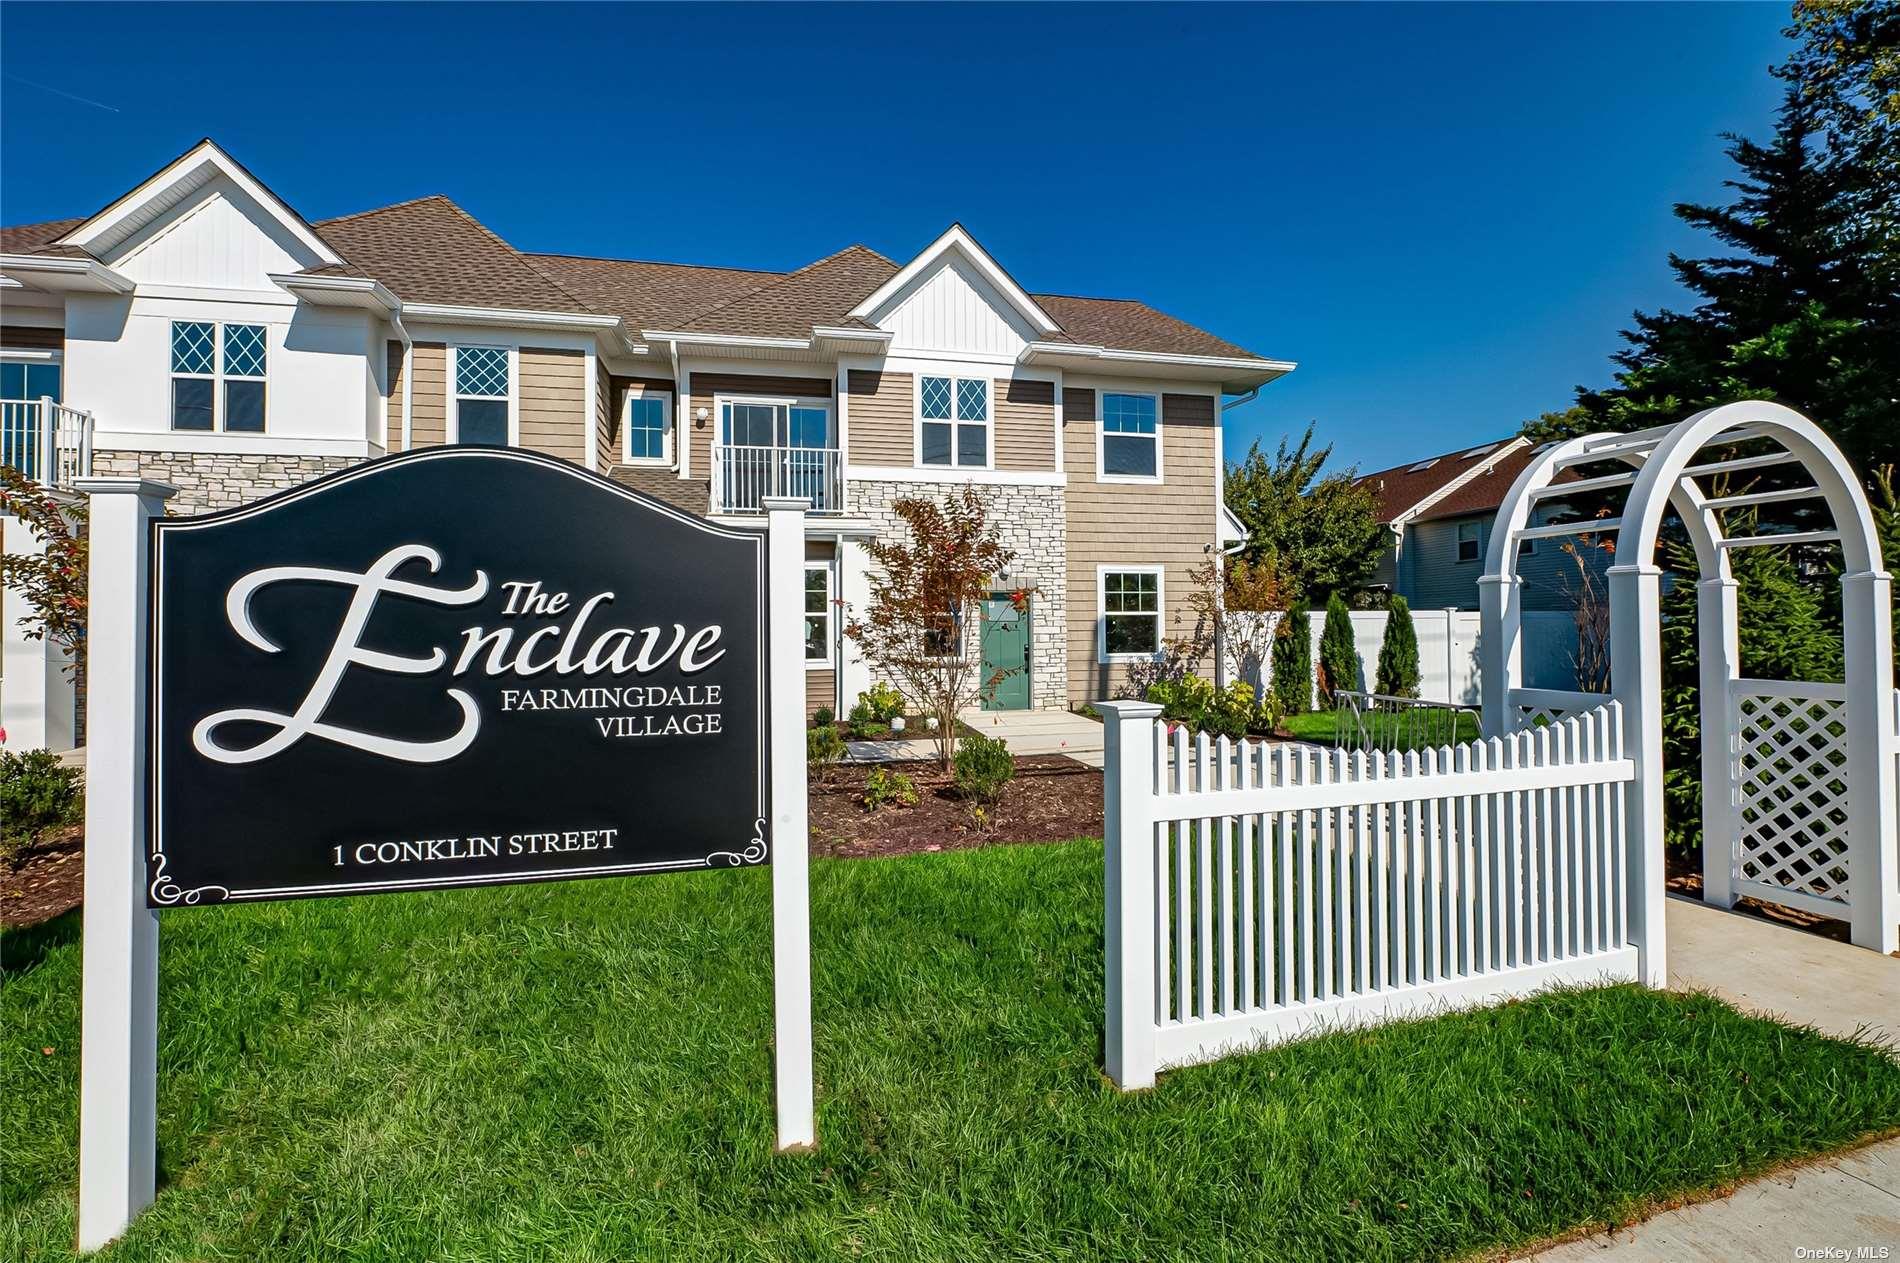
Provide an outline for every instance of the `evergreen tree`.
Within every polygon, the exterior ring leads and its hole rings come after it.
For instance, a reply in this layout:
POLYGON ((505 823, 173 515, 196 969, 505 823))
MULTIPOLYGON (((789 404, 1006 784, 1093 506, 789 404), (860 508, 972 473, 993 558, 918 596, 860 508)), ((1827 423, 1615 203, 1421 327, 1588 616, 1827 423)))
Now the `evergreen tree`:
POLYGON ((1312 710, 1313 679, 1309 614, 1304 605, 1295 605, 1280 622, 1273 645, 1271 686, 1283 715, 1300 714, 1312 710))
POLYGON ((1249 537, 1240 554, 1244 562, 1269 565, 1295 592, 1356 592, 1372 577, 1384 540, 1371 489, 1357 485, 1355 469, 1324 471, 1333 447, 1314 449, 1312 425, 1291 449, 1283 439, 1270 458, 1255 441, 1243 459, 1225 470, 1223 500, 1245 528, 1249 537))
POLYGON ((1773 399, 1804 412, 1829 431, 1862 474, 1900 458, 1900 400, 1891 386, 1900 376, 1900 79, 1890 40, 1900 34, 1900 5, 1896 0, 1853 6, 1819 2, 1798 4, 1791 33, 1804 41, 1777 74, 1788 84, 1772 139, 1765 144, 1730 134, 1728 154, 1737 167, 1727 205, 1678 204, 1676 217, 1710 235, 1717 251, 1701 259, 1670 255, 1670 267, 1698 304, 1691 310, 1636 313, 1610 389, 1578 391, 1575 407, 1538 418, 1525 431, 1539 440, 1594 430, 1633 430, 1680 419, 1698 409, 1741 398, 1773 399))
POLYGON ((1377 661, 1374 692, 1385 695, 1411 698, 1419 695, 1421 675, 1417 637, 1408 602, 1402 596, 1394 595, 1388 604, 1388 616, 1377 661))
POLYGON ((1337 693, 1342 690, 1357 691, 1360 686, 1360 665, 1349 609, 1337 591, 1329 596, 1320 647, 1319 693, 1322 709, 1330 709, 1335 705, 1337 693))

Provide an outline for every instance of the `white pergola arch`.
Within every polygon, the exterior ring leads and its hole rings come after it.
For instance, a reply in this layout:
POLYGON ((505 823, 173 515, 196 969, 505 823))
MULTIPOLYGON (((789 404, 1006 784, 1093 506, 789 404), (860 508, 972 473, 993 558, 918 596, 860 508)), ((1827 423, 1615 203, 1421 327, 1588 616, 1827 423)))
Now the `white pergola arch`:
POLYGON ((1638 768, 1625 800, 1632 871, 1647 875, 1645 890, 1629 892, 1630 918, 1658 948, 1644 954, 1643 979, 1658 987, 1666 981, 1662 950, 1661 571, 1654 558, 1664 515, 1673 510, 1686 529, 1698 563, 1698 655, 1700 661, 1705 899, 1725 907, 1746 893, 1850 921, 1854 942, 1886 953, 1900 947, 1900 861, 1896 861, 1896 759, 1900 757, 1900 700, 1894 692, 1891 578, 1883 569, 1873 516, 1857 478, 1832 440, 1810 420, 1779 404, 1748 400, 1708 409, 1675 424, 1635 433, 1590 435, 1550 445, 1521 474, 1499 509, 1481 588, 1484 733, 1499 737, 1547 715, 1599 705, 1600 695, 1526 689, 1522 664, 1522 582, 1516 570, 1522 540, 1615 532, 1617 563, 1609 568, 1612 695, 1622 703, 1626 746, 1638 768), (1736 589, 1728 557, 1739 547, 1837 542, 1843 553, 1844 685, 1745 680, 1739 672, 1736 589), (1789 502, 1820 502, 1833 520, 1827 529, 1735 536, 1724 531, 1724 512, 1789 502), (1539 503, 1628 489, 1620 517, 1533 526, 1539 503), (1804 470, 1806 484, 1729 495, 1697 480, 1775 467, 1804 470), (1774 450, 1696 463, 1705 448, 1770 443, 1774 450), (1617 462, 1629 471, 1558 479, 1569 470, 1617 462))

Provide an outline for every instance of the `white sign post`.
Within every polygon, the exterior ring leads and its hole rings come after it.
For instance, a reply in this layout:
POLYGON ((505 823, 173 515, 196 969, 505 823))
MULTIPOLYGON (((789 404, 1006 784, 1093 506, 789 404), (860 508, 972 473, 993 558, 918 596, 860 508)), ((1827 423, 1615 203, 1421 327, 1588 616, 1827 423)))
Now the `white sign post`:
MULTIPOLYGON (((115 1240, 155 1194, 158 913, 147 901, 154 882, 170 881, 162 856, 153 864, 148 827, 148 708, 151 703, 152 525, 175 488, 134 478, 90 478, 74 484, 90 497, 87 768, 78 1231, 78 1250, 92 1252, 115 1240)), ((809 944, 807 764, 804 703, 804 499, 767 498, 766 656, 771 687, 763 721, 769 743, 769 859, 773 870, 776 1133, 779 1152, 816 1147, 809 944)))
POLYGON ((804 514, 810 502, 802 498, 765 497, 761 503, 768 516, 768 636, 771 688, 768 719, 771 757, 771 854, 774 917, 775 1062, 778 1147, 780 1152, 810 1149, 816 1145, 814 1105, 809 926, 807 763, 804 699, 804 514))
POLYGON ((85 804, 80 1160, 77 1246, 81 1252, 96 1250, 114 1239, 155 1194, 158 916, 147 904, 145 771, 147 730, 149 581, 148 524, 176 489, 136 478, 89 478, 74 484, 90 497, 87 664, 87 776, 85 804))

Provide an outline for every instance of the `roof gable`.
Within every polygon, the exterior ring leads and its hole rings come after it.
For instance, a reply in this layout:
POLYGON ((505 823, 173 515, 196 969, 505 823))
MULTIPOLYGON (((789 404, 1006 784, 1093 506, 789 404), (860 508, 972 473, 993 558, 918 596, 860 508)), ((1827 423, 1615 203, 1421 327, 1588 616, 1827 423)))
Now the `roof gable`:
POLYGON ((178 216, 172 213, 181 206, 197 206, 205 200, 204 189, 215 186, 227 199, 249 204, 243 208, 274 224, 288 257, 300 268, 340 264, 342 258, 298 213, 208 138, 200 142, 133 189, 62 235, 55 244, 79 249, 108 264, 124 257, 178 216))
MULTIPOLYGON (((849 317, 895 332, 898 324, 905 324, 912 336, 924 336, 942 317, 980 316, 979 309, 968 304, 979 298, 983 309, 1005 323, 1020 342, 1062 335, 1061 326, 992 258, 959 223, 952 226, 849 311, 849 317)), ((992 323, 979 337, 995 338, 999 332, 992 323)))
POLYGON ((178 203, 124 242, 119 253, 108 260, 121 274, 140 284, 162 284, 256 291, 273 290, 270 274, 296 271, 310 263, 310 254, 279 220, 221 175, 198 188, 190 199, 178 203))
POLYGON ((855 245, 776 279, 699 315, 686 324, 687 331, 728 335, 809 338, 817 327, 844 324, 852 319, 852 307, 896 270, 896 264, 861 245, 855 245))

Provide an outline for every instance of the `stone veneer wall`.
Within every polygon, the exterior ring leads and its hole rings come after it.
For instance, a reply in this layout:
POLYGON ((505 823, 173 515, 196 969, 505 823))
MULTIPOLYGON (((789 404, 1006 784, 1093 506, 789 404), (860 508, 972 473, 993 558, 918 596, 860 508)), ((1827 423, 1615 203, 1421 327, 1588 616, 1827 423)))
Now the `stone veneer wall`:
POLYGON ((187 516, 237 506, 361 462, 357 458, 256 454, 155 452, 122 450, 95 450, 92 469, 97 476, 141 477, 174 485, 179 491, 167 504, 170 515, 187 516))
MULTIPOLYGON (((1031 587, 1031 705, 1039 709, 1068 707, 1067 610, 1066 509, 1062 487, 979 485, 974 488, 1001 543, 1015 554, 1010 566, 1011 587, 1031 587)), ((867 518, 880 526, 880 536, 896 538, 906 529, 891 507, 897 499, 926 498, 940 501, 947 495, 961 495, 964 483, 853 481, 849 484, 847 502, 851 516, 867 518)), ((976 652, 973 628, 969 652, 976 652)))

